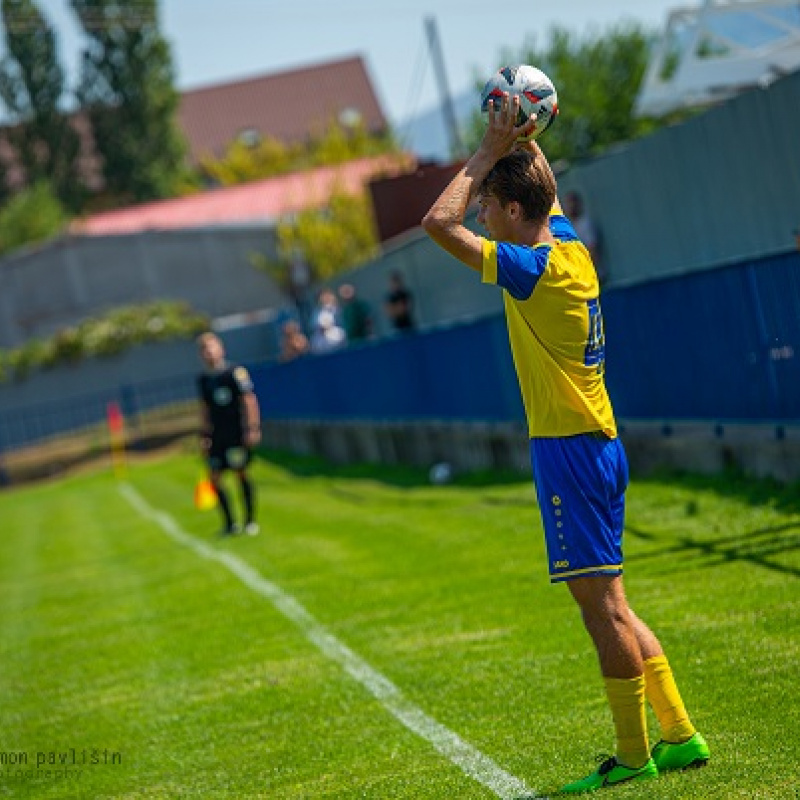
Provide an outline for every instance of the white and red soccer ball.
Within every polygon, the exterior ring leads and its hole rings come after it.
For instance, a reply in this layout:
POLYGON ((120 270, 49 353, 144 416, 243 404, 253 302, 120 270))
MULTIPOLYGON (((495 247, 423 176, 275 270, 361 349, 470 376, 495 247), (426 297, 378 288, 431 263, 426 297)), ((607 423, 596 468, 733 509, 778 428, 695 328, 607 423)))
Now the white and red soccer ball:
POLYGON ((512 99, 515 94, 519 97, 520 103, 517 125, 523 125, 531 116, 536 115, 536 125, 533 132, 528 138, 536 139, 551 126, 558 113, 558 101, 556 88, 548 76, 538 68, 528 65, 505 66, 496 72, 485 85, 481 94, 481 113, 488 118, 488 102, 494 100, 495 109, 499 109, 503 93, 507 92, 512 99))

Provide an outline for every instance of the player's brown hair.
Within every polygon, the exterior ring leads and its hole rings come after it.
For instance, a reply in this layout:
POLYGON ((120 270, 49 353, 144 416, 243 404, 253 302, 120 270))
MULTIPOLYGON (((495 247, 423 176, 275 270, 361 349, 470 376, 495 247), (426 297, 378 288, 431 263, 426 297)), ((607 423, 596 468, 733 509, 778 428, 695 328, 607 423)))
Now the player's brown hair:
POLYGON ((518 202, 523 210, 523 218, 527 221, 545 223, 556 200, 556 180, 545 158, 526 150, 518 149, 499 159, 479 187, 479 195, 493 195, 504 208, 510 201, 518 202))

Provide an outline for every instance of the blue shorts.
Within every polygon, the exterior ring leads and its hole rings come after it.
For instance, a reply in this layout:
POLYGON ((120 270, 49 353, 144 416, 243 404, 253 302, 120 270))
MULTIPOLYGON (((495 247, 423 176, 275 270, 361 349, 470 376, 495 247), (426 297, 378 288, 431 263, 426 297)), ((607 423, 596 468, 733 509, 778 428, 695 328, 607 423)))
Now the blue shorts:
POLYGON ((622 443, 618 438, 610 439, 600 432, 564 437, 530 439, 533 476, 545 532, 551 583, 587 576, 622 574, 622 533, 624 521, 625 492, 628 482, 628 463, 622 443))

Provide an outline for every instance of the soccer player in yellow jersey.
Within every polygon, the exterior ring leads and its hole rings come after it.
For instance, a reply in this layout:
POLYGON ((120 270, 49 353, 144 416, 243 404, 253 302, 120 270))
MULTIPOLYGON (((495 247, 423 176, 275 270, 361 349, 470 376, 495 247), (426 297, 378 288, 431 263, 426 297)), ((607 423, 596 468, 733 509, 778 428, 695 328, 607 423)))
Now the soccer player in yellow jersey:
POLYGON ((590 257, 557 202, 555 178, 538 144, 521 141, 532 131, 533 121, 517 127, 518 100, 504 95, 498 107, 490 107, 487 130, 477 150, 436 201, 423 220, 424 229, 438 245, 482 275, 483 282, 502 286, 510 342, 528 422, 533 475, 545 531, 551 582, 567 582, 597 652, 616 731, 616 753, 585 778, 562 787, 563 794, 583 793, 627 781, 656 777, 659 771, 702 765, 709 760, 709 747, 690 721, 659 640, 628 606, 623 587, 621 542, 628 468, 604 382, 604 337, 597 276, 590 257), (473 198, 479 200, 479 220, 491 238, 482 238, 463 226, 465 213, 473 198), (645 699, 650 702, 660 722, 661 740, 650 750, 646 728, 645 699))

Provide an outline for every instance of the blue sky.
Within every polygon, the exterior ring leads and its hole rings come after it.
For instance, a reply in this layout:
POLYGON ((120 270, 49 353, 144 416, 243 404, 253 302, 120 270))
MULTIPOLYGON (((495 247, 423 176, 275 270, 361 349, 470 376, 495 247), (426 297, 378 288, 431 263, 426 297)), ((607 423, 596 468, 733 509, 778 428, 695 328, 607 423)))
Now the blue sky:
MULTIPOLYGON (((683 0, 557 0, 546 3, 525 2, 508 4, 459 0, 305 0, 276 2, 272 0, 160 0, 162 29, 171 44, 179 89, 193 88, 358 54, 363 56, 385 113, 395 125, 440 103, 425 35, 424 20, 428 15, 435 18, 451 91, 455 96, 473 87, 476 76, 487 76, 507 60, 503 55, 518 52, 531 38, 541 44, 551 25, 558 24, 582 33, 592 30, 600 31, 627 18, 654 29, 663 29, 670 9, 691 4, 683 0)), ((73 76, 77 73, 80 33, 67 0, 37 0, 38 5, 59 31, 63 60, 73 76)))

